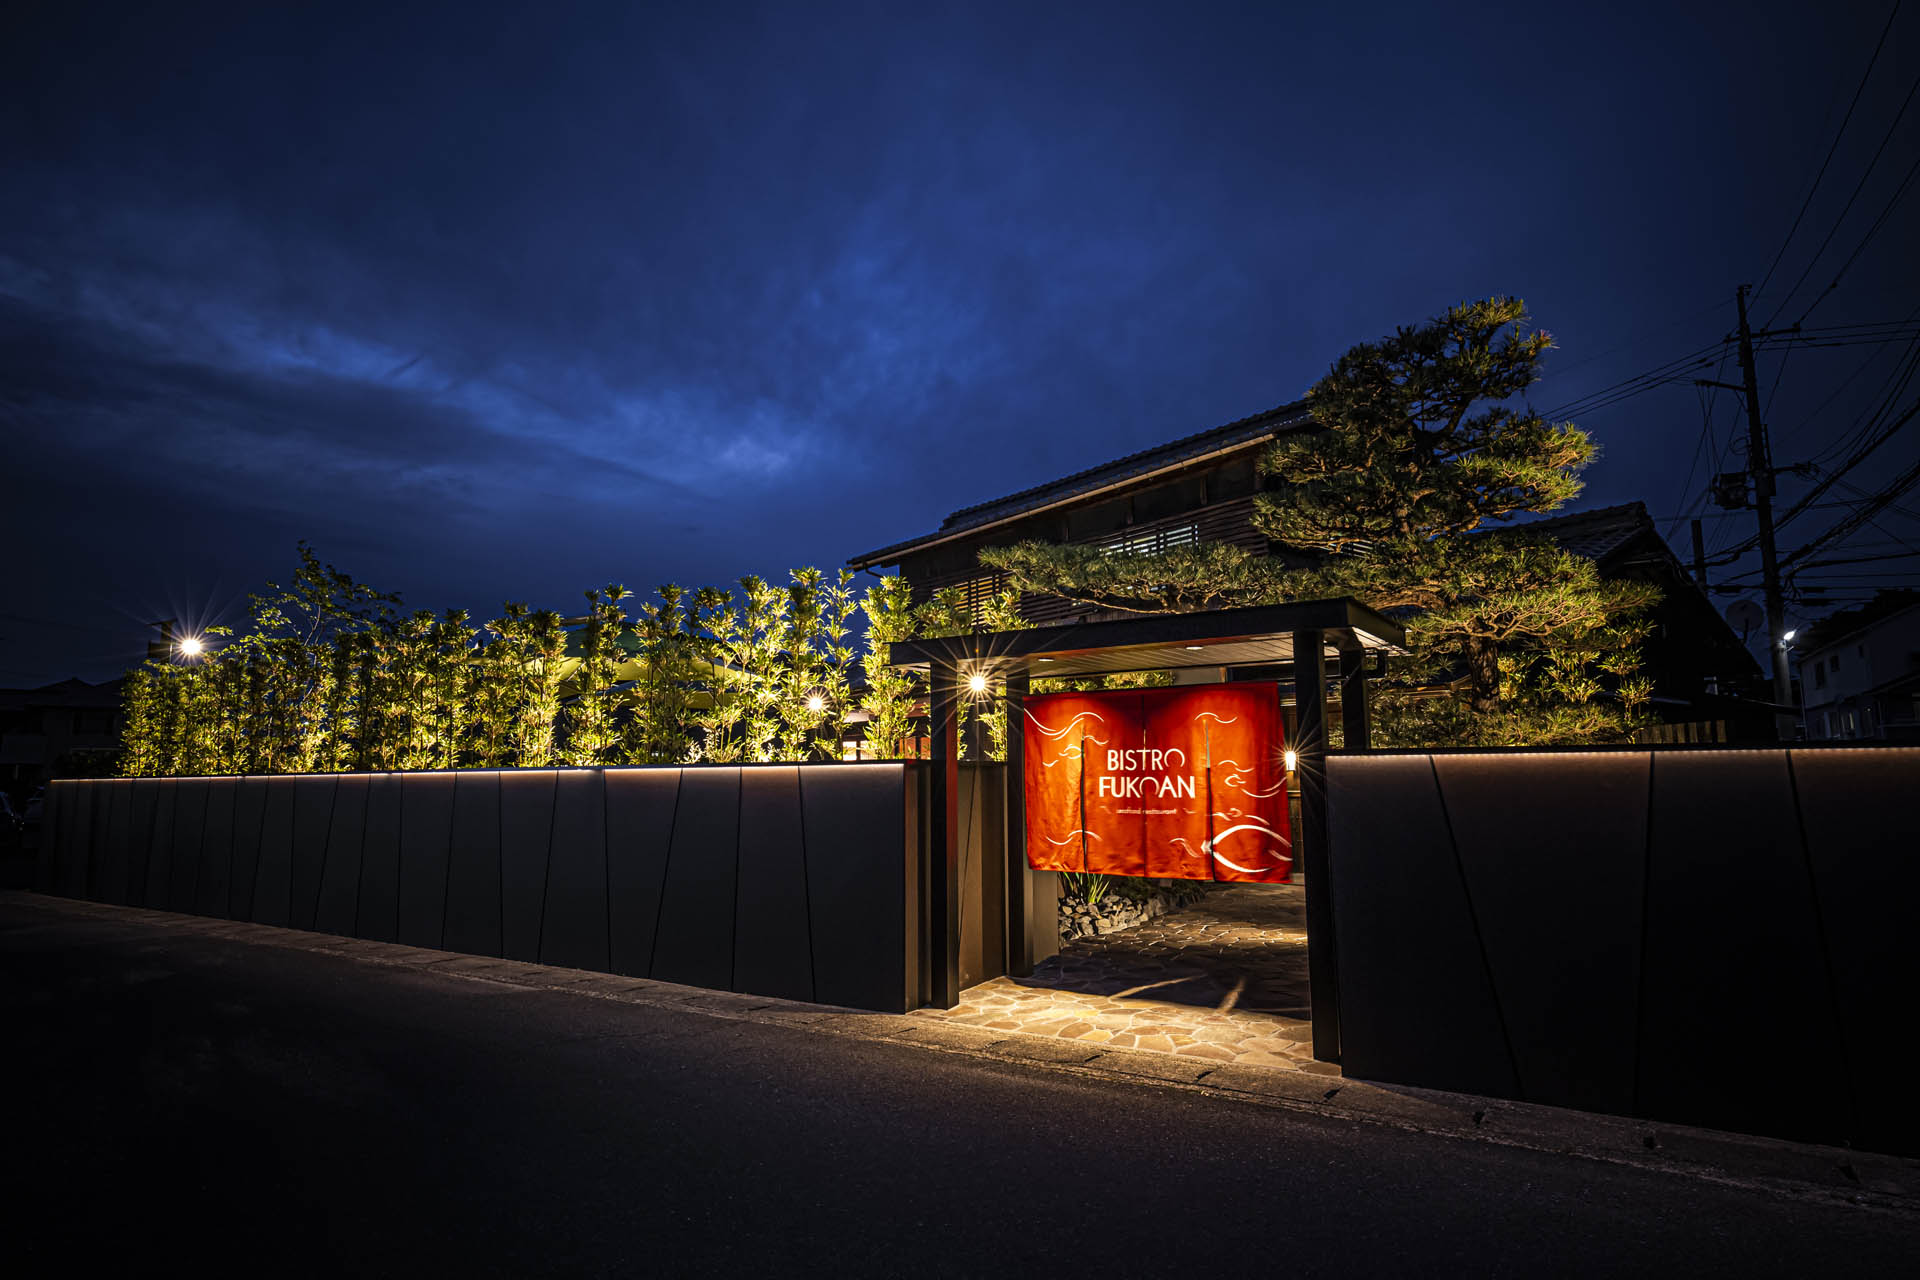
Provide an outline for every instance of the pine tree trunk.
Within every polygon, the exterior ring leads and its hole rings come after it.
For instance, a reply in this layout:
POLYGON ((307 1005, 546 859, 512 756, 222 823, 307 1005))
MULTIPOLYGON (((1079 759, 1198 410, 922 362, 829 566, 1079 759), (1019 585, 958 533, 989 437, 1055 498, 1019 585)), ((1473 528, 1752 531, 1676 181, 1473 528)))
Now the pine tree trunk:
POLYGON ((1497 646, 1491 639, 1475 637, 1468 640, 1467 653, 1467 669, 1469 689, 1469 705, 1474 714, 1490 714, 1497 707, 1499 675, 1497 646))

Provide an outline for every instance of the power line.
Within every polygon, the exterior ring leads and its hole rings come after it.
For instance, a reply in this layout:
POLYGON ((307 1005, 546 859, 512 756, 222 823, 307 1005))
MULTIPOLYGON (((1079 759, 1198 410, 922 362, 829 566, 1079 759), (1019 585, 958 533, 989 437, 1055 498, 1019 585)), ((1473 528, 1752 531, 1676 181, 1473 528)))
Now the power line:
POLYGON ((1725 347, 1727 340, 1723 339, 1704 348, 1612 385, 1576 398, 1546 412, 1545 417, 1557 419, 1590 413, 1664 384, 1686 380, 1685 375, 1698 368, 1711 364, 1711 355, 1725 347))
POLYGON ((1836 273, 1834 278, 1800 317, 1801 322, 1830 294, 1835 291, 1850 268, 1869 245, 1920 174, 1920 158, 1917 158, 1897 187, 1892 197, 1865 233, 1861 240, 1836 273))
MULTIPOLYGON (((1771 328, 1773 322, 1796 294, 1838 231, 1873 172, 1920 87, 1920 77, 1916 77, 1862 175, 1830 229, 1798 278, 1763 327, 1771 328)), ((1807 315, 1814 307, 1808 306, 1807 315)))
POLYGON ((1876 44, 1831 145, 1775 258, 1768 268, 1755 292, 1756 297, 1763 293, 1783 258, 1810 206, 1846 132, 1849 123, 1873 71, 1901 7, 1901 0, 1896 1, 1876 44))
MULTIPOLYGON (((1801 560, 1820 547, 1842 540, 1852 532, 1870 522, 1872 516, 1889 505, 1901 494, 1920 480, 1920 461, 1902 473, 1849 516, 1845 517, 1783 559, 1783 564, 1789 565, 1801 560)), ((1911 417, 1914 411, 1910 410, 1906 416, 1911 417)))

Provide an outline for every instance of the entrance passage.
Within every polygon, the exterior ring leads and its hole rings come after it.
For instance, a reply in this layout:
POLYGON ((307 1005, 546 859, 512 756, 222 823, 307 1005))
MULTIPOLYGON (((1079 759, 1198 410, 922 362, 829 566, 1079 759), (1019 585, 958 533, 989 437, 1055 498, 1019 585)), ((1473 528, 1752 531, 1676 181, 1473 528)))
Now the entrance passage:
POLYGON ((1073 940, 1023 978, 999 977, 965 990, 953 1010, 921 1010, 916 1014, 994 1030, 1161 1052, 1220 1063, 1291 1067, 1317 1074, 1339 1075, 1338 1066, 1313 1060, 1304 886, 1294 885, 1219 885, 1180 910, 1118 932, 1073 940))

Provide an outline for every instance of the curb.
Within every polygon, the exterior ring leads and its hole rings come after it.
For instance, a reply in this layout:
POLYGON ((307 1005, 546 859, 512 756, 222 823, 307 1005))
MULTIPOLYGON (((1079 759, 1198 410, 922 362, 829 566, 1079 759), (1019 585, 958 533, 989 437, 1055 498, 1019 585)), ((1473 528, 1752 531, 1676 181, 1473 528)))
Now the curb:
POLYGON ((1838 1202, 1906 1215, 1920 1215, 1920 1160, 1405 1086, 1380 1084, 1281 1068, 1225 1064, 887 1014, 708 990, 651 980, 120 906, 0 890, 0 904, 296 951, 334 955, 373 965, 420 970, 475 981, 538 989, 905 1046, 1146 1087, 1172 1088, 1331 1119, 1568 1156, 1809 1200, 1838 1202))

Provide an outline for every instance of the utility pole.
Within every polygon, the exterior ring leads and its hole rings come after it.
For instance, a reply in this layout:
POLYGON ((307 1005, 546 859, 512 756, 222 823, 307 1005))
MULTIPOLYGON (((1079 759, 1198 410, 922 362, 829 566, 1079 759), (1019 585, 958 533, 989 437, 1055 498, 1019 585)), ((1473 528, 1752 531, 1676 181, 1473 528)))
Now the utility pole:
MULTIPOLYGON (((1775 541, 1772 508, 1775 480, 1766 430, 1761 418, 1752 338, 1747 311, 1748 285, 1742 284, 1736 294, 1739 324, 1739 353, 1749 427, 1748 468, 1757 515, 1766 619, 1775 704, 1791 706, 1791 683, 1784 641, 1784 608, 1775 541)), ((1792 712, 1776 713, 1776 730, 1783 739, 1792 738, 1792 712)))
POLYGON ((1698 587, 1703 593, 1709 589, 1703 528, 1702 520, 1695 517, 1691 522, 1691 532, 1694 576, 1698 587))

